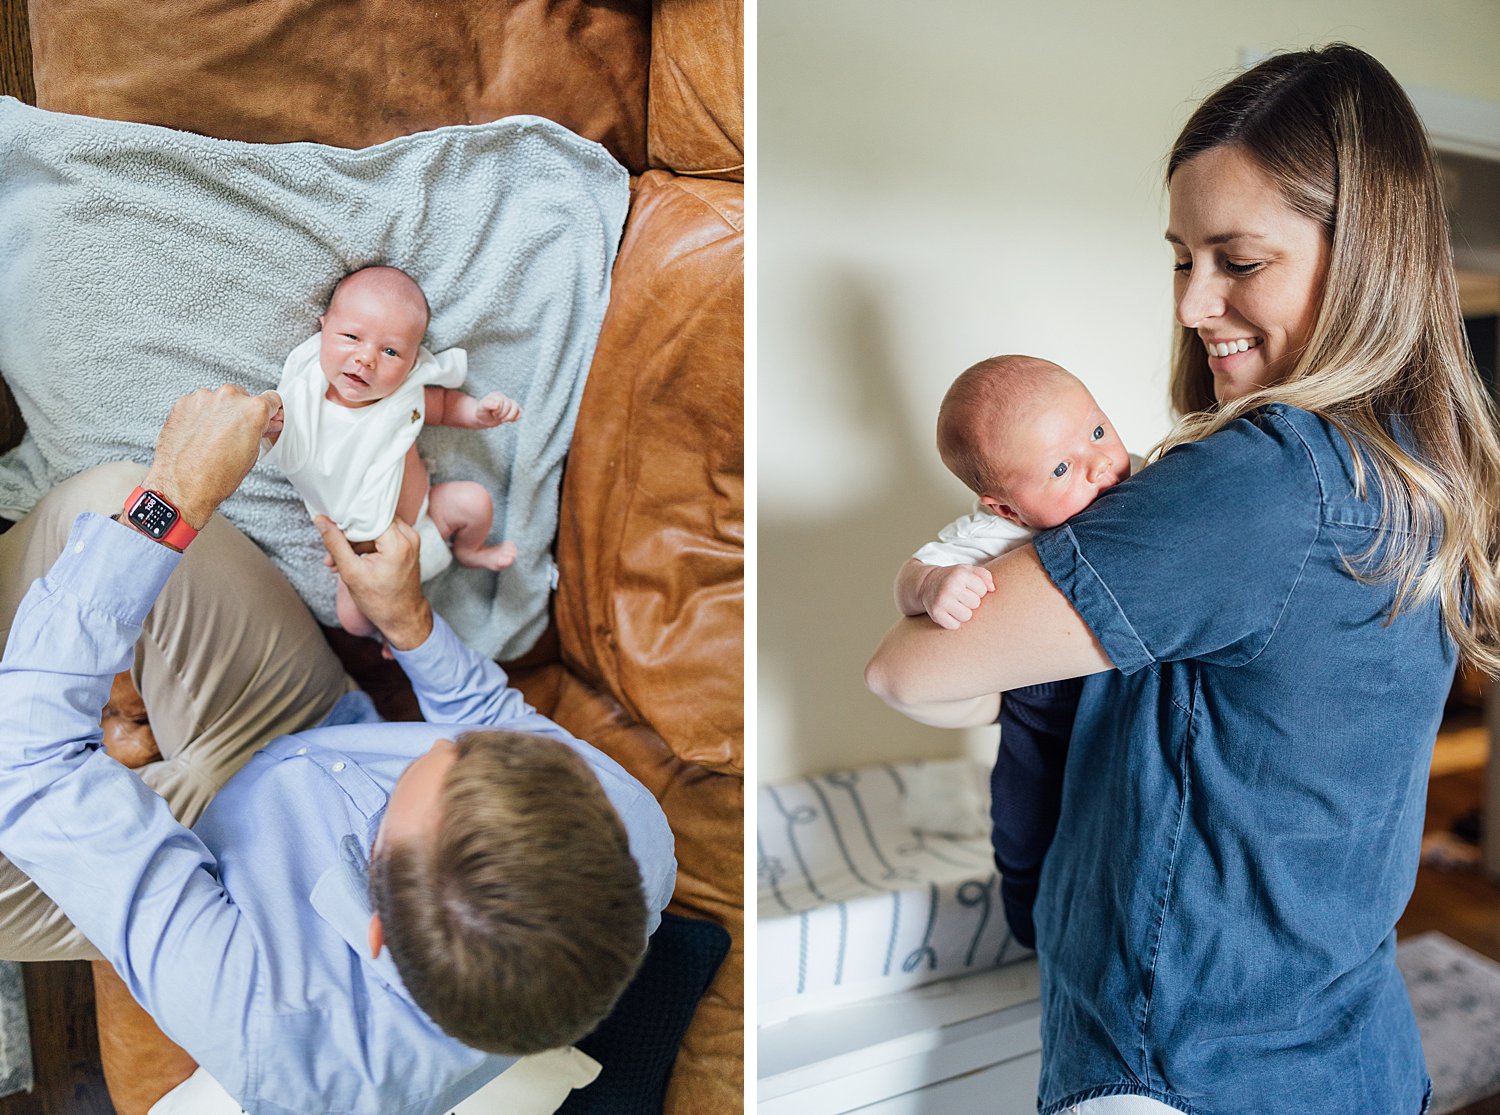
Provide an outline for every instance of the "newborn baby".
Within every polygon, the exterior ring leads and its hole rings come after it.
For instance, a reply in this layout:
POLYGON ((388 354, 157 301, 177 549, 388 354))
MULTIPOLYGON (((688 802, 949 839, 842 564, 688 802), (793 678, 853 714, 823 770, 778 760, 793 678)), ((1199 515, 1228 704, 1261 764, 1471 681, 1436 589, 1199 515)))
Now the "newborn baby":
MULTIPOLYGON (((995 585, 990 571, 980 564, 1028 542, 1037 531, 1058 525, 1091 504, 1098 495, 1130 475, 1133 462, 1091 393, 1078 379, 1054 363, 1027 356, 999 356, 978 363, 958 376, 941 403, 936 441, 944 464, 977 495, 974 512, 948 525, 903 565, 896 582, 897 605, 905 615, 926 615, 944 628, 955 629, 969 619, 995 585)), ((1006 692, 1000 704, 1001 744, 991 778, 992 839, 1006 918, 1016 939, 1028 947, 1036 946, 1032 913, 1042 860, 1057 828, 1064 766, 1082 681, 1073 679, 1006 692)))
POLYGON ((974 512, 951 523, 907 562, 897 577, 897 604, 905 615, 927 614, 942 627, 953 629, 971 617, 981 598, 995 588, 990 573, 979 564, 1029 541, 1036 531, 1056 526, 1088 506, 1100 493, 1131 474, 1132 460, 1086 385, 1058 365, 1029 356, 1000 356, 984 360, 963 372, 950 387, 939 410, 937 444, 943 463, 977 495, 974 512))
MULTIPOLYGON (((516 553, 513 543, 487 543, 494 511, 488 490, 476 482, 456 481, 431 486, 414 442, 425 423, 480 430, 516 420, 522 411, 515 401, 497 391, 478 400, 457 390, 467 376, 466 352, 454 347, 435 356, 421 345, 429 320, 428 304, 418 284, 398 268, 370 266, 352 273, 339 282, 319 323, 321 331, 294 349, 286 359, 278 389, 284 404, 281 418, 269 435, 274 445, 266 455, 298 489, 310 514, 326 516, 339 526, 358 552, 367 552, 397 516, 417 530, 422 580, 438 575, 456 558, 462 565, 498 570, 512 563, 516 553)), ((346 631, 367 637, 376 633, 340 580, 336 596, 337 617, 346 631)))

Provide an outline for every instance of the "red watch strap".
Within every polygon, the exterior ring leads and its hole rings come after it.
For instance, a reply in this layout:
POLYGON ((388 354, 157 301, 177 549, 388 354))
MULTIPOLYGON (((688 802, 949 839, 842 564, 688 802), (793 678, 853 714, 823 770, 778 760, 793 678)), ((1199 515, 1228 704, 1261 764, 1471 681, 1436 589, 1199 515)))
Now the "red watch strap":
POLYGON ((148 536, 156 537, 131 520, 130 516, 144 496, 149 495, 172 510, 176 517, 174 522, 158 540, 179 551, 184 550, 200 532, 188 524, 177 507, 164 497, 160 492, 146 489, 138 485, 126 500, 124 511, 127 523, 148 536))

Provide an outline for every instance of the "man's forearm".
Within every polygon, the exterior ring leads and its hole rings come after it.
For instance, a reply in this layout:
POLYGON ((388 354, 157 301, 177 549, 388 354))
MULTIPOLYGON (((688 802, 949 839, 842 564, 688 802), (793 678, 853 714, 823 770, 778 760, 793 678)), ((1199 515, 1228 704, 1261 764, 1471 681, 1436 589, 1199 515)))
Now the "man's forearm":
POLYGON ((412 649, 397 647, 395 657, 411 681, 426 720, 437 724, 490 725, 564 736, 568 735, 529 706, 518 691, 510 687, 505 670, 461 641, 443 619, 433 617, 429 637, 412 649))

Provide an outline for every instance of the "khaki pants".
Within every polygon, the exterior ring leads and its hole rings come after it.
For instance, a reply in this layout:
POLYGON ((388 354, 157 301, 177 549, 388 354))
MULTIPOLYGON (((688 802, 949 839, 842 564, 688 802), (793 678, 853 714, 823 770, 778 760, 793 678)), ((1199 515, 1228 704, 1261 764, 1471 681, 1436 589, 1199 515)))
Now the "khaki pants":
MULTIPOLYGON (((162 758, 137 772, 184 824, 193 824, 215 793, 262 746, 276 736, 316 725, 353 686, 301 599, 261 551, 229 522, 217 514, 191 545, 147 618, 130 673, 143 699, 162 758)), ((117 513, 146 469, 129 463, 100 466, 59 485, 21 522, 0 537, 0 644, 7 640, 15 612, 30 584, 52 566, 79 512, 117 513)), ((9 862, 0 858, 0 958, 20 960, 96 959, 101 955, 46 896, 9 862)))

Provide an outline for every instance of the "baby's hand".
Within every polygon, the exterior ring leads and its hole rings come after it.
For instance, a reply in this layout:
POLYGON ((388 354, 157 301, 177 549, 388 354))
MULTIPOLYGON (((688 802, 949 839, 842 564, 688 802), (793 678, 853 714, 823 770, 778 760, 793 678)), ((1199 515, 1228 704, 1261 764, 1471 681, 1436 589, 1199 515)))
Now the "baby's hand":
POLYGON ((941 627, 953 630, 971 618, 984 596, 995 589, 993 577, 987 568, 980 566, 956 565, 931 569, 924 580, 921 589, 921 600, 929 617, 941 627))
POLYGON ((521 415, 521 409, 518 403, 501 392, 491 392, 479 400, 476 415, 480 428, 494 427, 518 420, 521 415))

